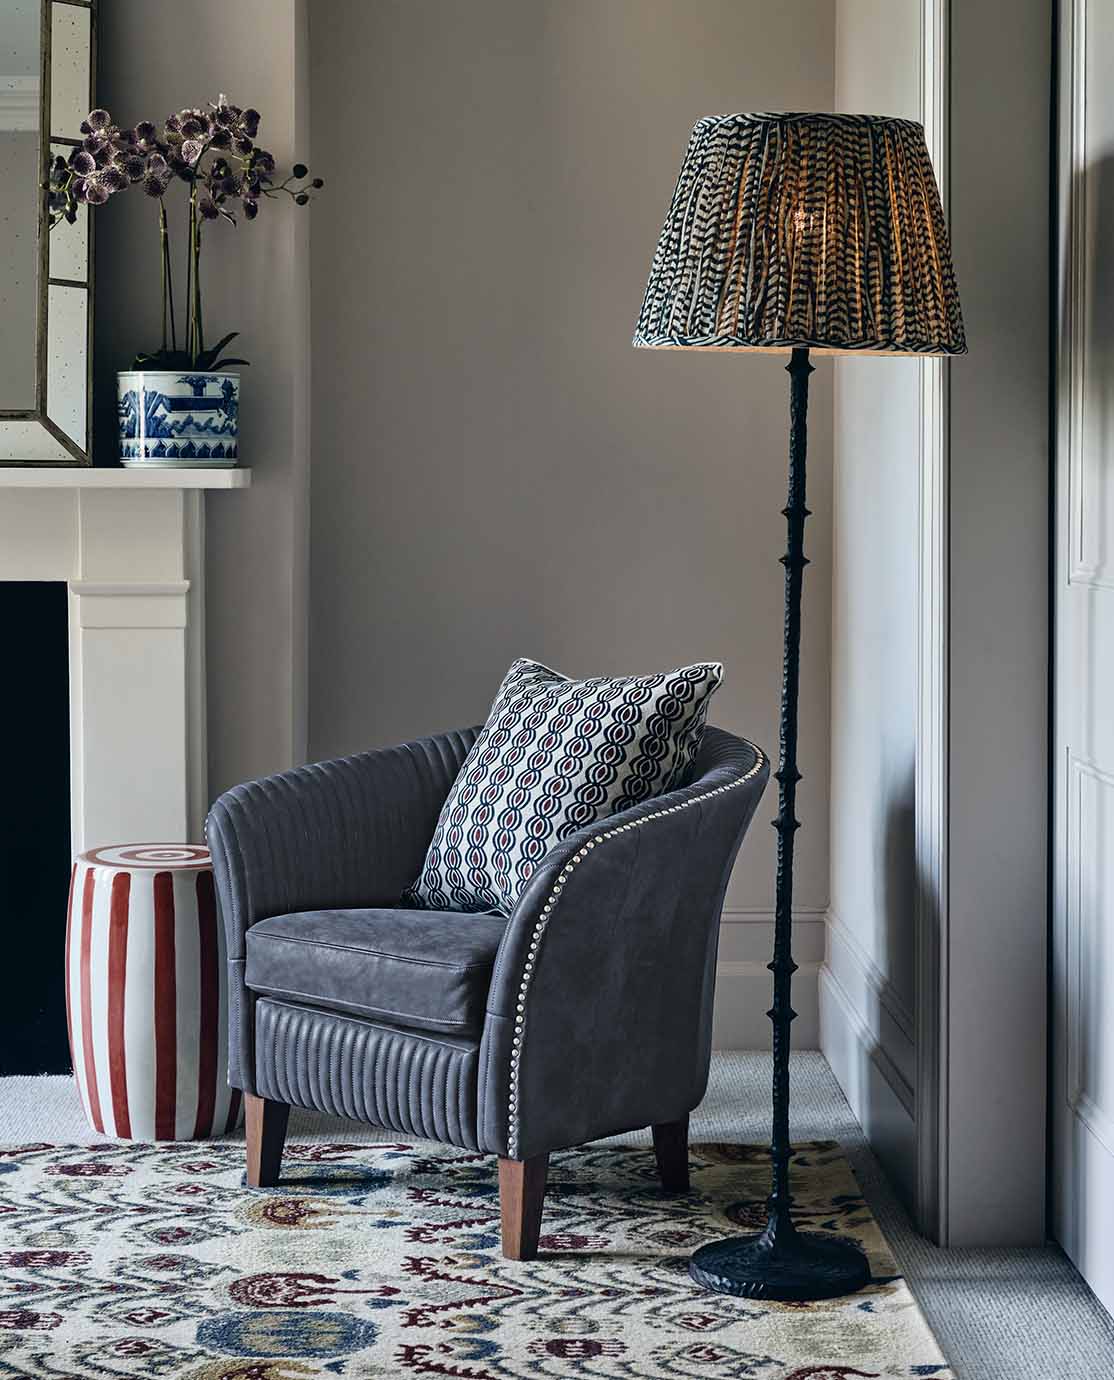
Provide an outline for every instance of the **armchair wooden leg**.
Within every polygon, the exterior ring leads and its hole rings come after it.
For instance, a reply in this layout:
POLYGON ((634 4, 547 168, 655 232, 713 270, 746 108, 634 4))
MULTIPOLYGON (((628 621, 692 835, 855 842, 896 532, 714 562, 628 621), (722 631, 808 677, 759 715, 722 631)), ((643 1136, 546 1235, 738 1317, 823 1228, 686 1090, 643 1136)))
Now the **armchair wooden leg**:
POLYGON ((524 1161, 499 1158, 499 1180, 501 1219, 502 1253, 505 1258, 515 1260, 530 1260, 535 1257, 539 1238, 549 1154, 543 1154, 524 1161))
POLYGON ((278 1181, 290 1107, 286 1104, 244 1092, 246 1136, 247 1182, 250 1187, 271 1187, 278 1181))
POLYGON ((688 1191, 690 1186, 688 1156, 688 1128, 689 1120, 687 1116, 678 1121, 654 1125, 652 1130, 655 1153, 663 1188, 670 1193, 683 1193, 688 1191))

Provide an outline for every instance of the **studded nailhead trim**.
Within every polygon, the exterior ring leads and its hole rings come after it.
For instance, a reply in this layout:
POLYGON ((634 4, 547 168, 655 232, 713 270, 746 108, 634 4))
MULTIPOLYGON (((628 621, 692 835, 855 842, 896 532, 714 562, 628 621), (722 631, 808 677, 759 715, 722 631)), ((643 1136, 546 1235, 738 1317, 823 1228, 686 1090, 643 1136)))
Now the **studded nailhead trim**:
POLYGON ((767 761, 765 754, 755 746, 756 761, 743 776, 678 804, 651 812, 637 819, 609 829, 587 842, 570 857, 560 872, 542 908, 533 931, 517 996, 510 1062, 508 1145, 508 1157, 517 1158, 519 1129, 518 1117, 519 1072, 524 1040, 528 996, 542 936, 554 913, 558 900, 574 869, 598 845, 618 835, 638 828, 656 819, 679 812, 743 785, 759 773, 767 761))

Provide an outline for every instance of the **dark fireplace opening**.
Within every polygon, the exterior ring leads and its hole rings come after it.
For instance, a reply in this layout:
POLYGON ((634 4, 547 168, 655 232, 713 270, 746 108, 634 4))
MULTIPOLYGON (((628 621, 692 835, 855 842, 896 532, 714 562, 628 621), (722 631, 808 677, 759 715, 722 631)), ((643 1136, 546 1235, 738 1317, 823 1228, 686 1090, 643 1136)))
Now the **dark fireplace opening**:
POLYGON ((6 767, 0 828, 0 918, 5 938, 5 994, 0 1006, 0 1075, 67 1072, 71 1068, 67 1035, 64 962, 67 899, 71 860, 70 820, 67 587, 61 582, 0 582, 0 623, 6 638, 5 674, 0 679, 0 721, 5 725, 6 767))

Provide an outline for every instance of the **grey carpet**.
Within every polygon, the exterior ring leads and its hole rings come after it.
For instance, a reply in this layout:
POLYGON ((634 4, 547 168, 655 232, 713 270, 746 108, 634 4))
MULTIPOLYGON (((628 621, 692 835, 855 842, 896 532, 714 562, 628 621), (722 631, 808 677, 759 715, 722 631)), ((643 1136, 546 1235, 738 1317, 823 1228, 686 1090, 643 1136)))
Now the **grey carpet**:
MULTIPOLYGON (((1057 1248, 940 1251, 919 1237, 885 1179, 821 1054, 805 1052, 793 1055, 793 1134, 796 1139, 835 1138, 843 1145, 864 1192, 922 1308, 961 1380, 1095 1380, 1114 1375, 1114 1324, 1057 1248)), ((770 1056, 751 1052, 715 1055, 707 1098, 693 1118, 692 1139, 764 1142, 768 1133, 770 1056)), ((88 1143, 101 1139, 87 1130, 71 1079, 65 1078, 0 1078, 0 1145, 25 1142, 88 1143)), ((302 1139, 344 1139, 350 1142, 387 1138, 353 1124, 294 1112, 290 1131, 302 1139)), ((625 1142, 649 1139, 646 1134, 620 1138, 625 1142)))

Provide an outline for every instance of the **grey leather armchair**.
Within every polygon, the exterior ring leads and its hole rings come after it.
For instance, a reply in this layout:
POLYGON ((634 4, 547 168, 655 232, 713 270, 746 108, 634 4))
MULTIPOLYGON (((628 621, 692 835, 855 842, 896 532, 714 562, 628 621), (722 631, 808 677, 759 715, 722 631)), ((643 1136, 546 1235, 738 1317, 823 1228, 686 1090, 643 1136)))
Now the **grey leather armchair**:
POLYGON ((231 789, 215 802, 207 826, 229 964, 228 1079, 246 1098, 248 1184, 277 1183, 289 1107, 301 1106, 498 1156, 504 1255, 528 1260, 537 1248, 549 1152, 650 1125, 666 1189, 687 1189, 687 1116, 703 1097, 708 1075, 718 921, 731 866, 769 775, 768 761, 751 743, 709 726, 689 785, 577 831, 539 864, 510 917, 403 910, 398 898, 420 870, 440 809, 478 731, 469 729, 297 769, 231 789))

